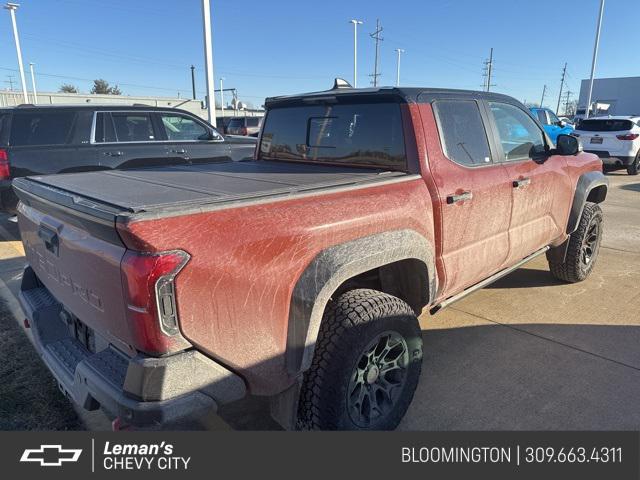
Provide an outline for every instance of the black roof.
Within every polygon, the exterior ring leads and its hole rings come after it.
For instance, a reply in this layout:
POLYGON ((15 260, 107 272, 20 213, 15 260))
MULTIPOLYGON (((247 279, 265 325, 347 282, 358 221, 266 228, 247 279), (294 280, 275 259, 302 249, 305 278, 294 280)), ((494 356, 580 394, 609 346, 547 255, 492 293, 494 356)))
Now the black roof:
POLYGON ((378 87, 374 88, 338 88, 322 91, 266 98, 265 104, 267 108, 278 105, 307 99, 311 101, 315 99, 320 100, 333 97, 337 99, 343 96, 382 97, 393 97, 398 98, 408 103, 427 103, 437 98, 447 97, 452 98, 469 98, 502 101, 510 103, 518 102, 512 97, 498 93, 481 91, 420 87, 378 87))

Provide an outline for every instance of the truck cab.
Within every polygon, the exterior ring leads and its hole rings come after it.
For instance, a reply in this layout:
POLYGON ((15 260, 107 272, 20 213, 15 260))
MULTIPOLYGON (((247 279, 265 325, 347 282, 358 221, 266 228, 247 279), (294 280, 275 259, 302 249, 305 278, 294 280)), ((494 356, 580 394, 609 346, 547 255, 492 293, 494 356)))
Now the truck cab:
POLYGON ((564 120, 560 120, 554 112, 547 108, 533 107, 529 109, 542 125, 545 131, 554 144, 557 140, 558 135, 565 134, 571 134, 575 128, 564 120))

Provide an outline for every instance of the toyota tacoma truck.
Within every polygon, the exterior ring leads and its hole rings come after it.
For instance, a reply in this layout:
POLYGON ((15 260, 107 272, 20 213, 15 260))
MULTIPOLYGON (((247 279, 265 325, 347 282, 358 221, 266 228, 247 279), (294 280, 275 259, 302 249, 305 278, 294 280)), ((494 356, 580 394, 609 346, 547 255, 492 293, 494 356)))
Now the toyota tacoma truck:
POLYGON ((20 178, 13 181, 19 204, 19 224, 28 262, 22 281, 20 301, 39 352, 65 394, 86 409, 104 408, 125 425, 150 425, 202 413, 250 394, 270 397, 271 414, 287 429, 395 429, 410 405, 421 372, 423 345, 418 317, 424 310, 433 313, 545 253, 553 276, 569 283, 587 279, 598 257, 603 217, 599 204, 606 198, 608 184, 597 156, 583 152, 578 138, 560 134, 554 146, 527 108, 511 97, 494 93, 422 88, 356 89, 337 81, 331 90, 266 99, 266 114, 254 158, 248 161, 155 167, 20 178))

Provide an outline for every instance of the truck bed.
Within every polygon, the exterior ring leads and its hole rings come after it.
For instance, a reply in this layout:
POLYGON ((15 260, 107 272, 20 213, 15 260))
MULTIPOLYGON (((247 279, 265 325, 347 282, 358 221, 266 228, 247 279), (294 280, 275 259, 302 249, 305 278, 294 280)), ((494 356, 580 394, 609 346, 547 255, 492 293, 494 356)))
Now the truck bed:
POLYGON ((287 196, 300 192, 308 192, 320 189, 361 184, 406 175, 406 173, 371 169, 301 163, 265 161, 235 162, 199 164, 184 166, 165 166, 118 171, 110 170, 106 171, 30 177, 14 180, 19 195, 23 191, 44 199, 79 210, 101 211, 103 215, 132 215, 152 212, 157 215, 208 205, 216 205, 279 196, 287 196))

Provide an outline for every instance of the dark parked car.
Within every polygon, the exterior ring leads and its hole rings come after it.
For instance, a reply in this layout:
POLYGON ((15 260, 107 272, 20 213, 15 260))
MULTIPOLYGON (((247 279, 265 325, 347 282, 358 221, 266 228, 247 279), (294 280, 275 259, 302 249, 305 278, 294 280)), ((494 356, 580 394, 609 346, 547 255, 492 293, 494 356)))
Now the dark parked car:
POLYGON ((253 156, 256 140, 251 138, 227 138, 202 119, 184 110, 138 106, 98 106, 94 105, 44 106, 26 105, 0 109, 0 210, 15 212, 17 199, 11 188, 12 178, 34 175, 110 169, 123 169, 147 166, 201 162, 242 160, 253 156))
POLYGON ((263 117, 233 117, 229 122, 227 126, 227 133, 231 135, 252 136, 257 137, 262 123, 263 117))

